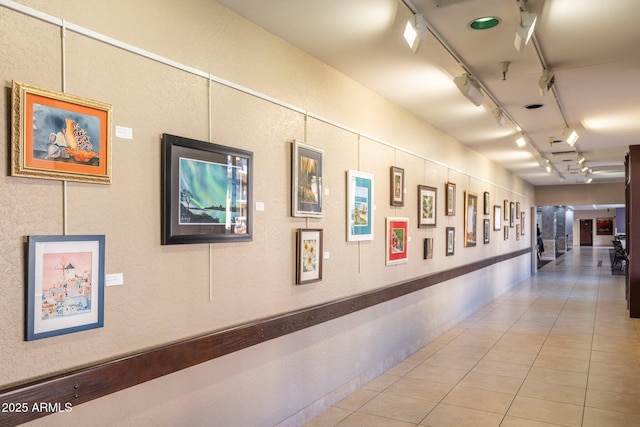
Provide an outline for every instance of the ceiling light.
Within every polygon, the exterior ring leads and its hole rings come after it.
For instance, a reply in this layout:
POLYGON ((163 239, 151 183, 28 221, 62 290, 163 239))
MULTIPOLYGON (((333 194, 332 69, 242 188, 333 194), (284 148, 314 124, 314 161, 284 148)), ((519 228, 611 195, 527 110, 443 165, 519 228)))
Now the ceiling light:
POLYGON ((407 24, 405 28, 404 37, 410 47, 414 53, 417 53, 422 40, 426 39, 427 32, 427 28, 426 23, 422 14, 416 14, 408 20, 407 24))
POLYGON ((540 156, 537 157, 537 161, 538 163, 541 167, 545 167, 549 162, 549 160, 545 158, 540 155, 540 156))
POLYGON ((479 106, 481 105, 484 99, 484 95, 481 90, 477 82, 468 74, 464 72, 461 76, 454 78, 454 82, 465 97, 471 101, 474 105, 479 106))
POLYGON ((547 172, 547 173, 551 174, 552 171, 552 167, 548 162, 545 168, 547 172))
POLYGON ((524 136, 522 136, 516 140, 516 143, 519 148, 520 148, 524 147, 527 143, 527 142, 524 136))
POLYGON ((519 51, 521 51, 523 47, 527 45, 533 34, 537 17, 536 13, 532 13, 525 11, 521 11, 521 23, 517 26, 516 30, 516 34, 514 44, 515 48, 519 51))
POLYGON ((497 122, 500 126, 504 126, 506 122, 505 116, 500 108, 496 108, 492 110, 493 115, 497 122))
POLYGON ((469 27, 475 30, 483 30, 492 28, 496 26, 500 23, 500 19, 492 16, 484 17, 475 19, 469 23, 469 27))
POLYGON ((579 137, 579 136, 575 130, 568 128, 563 132, 563 139, 569 146, 573 147, 575 144, 579 137))
POLYGON ((586 160, 584 156, 582 156, 578 158, 577 163, 580 165, 582 165, 585 161, 586 160))
POLYGON ((538 83, 541 96, 544 96, 551 88, 555 82, 555 78, 554 73, 549 71, 545 69, 542 74, 540 78, 538 83))
POLYGON ((582 165, 580 169, 581 172, 584 172, 588 170, 588 167, 586 165, 582 165))
POLYGON ((590 174, 586 174, 588 175, 585 175, 584 182, 588 184, 589 183, 591 183, 593 179, 590 174))

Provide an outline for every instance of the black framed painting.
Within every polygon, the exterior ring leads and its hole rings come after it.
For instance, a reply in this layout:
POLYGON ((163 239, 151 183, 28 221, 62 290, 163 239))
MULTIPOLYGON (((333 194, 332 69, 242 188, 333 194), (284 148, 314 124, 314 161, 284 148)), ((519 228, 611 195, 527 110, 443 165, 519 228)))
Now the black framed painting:
POLYGON ((252 192, 253 152, 168 134, 162 135, 162 244, 208 243, 223 242, 252 241, 252 192))

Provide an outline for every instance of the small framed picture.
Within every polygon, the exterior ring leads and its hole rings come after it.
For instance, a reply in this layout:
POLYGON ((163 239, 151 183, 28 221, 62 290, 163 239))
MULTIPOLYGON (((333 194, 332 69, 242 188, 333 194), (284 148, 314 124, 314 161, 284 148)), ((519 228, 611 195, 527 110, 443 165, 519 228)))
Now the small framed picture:
POLYGON ((514 202, 510 202, 509 221, 509 226, 512 228, 514 228, 515 220, 515 206, 514 202))
POLYGON ((520 219, 521 215, 521 209, 520 202, 516 202, 516 211, 515 217, 516 219, 520 219))
POLYGON ((423 259, 432 259, 433 257, 433 238, 425 238, 423 244, 423 259))
POLYGON ((252 241, 252 191, 253 153, 249 151, 167 134, 162 135, 162 245, 173 244, 252 241))
POLYGON ((521 225, 518 221, 518 223, 516 223, 515 230, 516 240, 520 240, 521 230, 521 225))
POLYGON ((521 219, 520 217, 521 225, 521 235, 524 236, 525 234, 525 211, 521 212, 521 219))
POLYGON ((112 159, 111 134, 112 106, 105 103, 20 83, 13 81, 12 88, 12 149, 11 175, 35 178, 105 184, 111 184, 112 159))
POLYGON ((408 261, 408 218, 392 217, 388 217, 386 223, 387 228, 386 237, 386 265, 391 265, 405 263, 408 261))
POLYGON ((489 192, 486 192, 486 190, 483 194, 483 213, 486 217, 486 215, 490 215, 490 199, 489 192))
POLYGON ((493 230, 496 231, 500 231, 502 228, 502 207, 499 205, 494 205, 493 221, 494 225, 493 230))
POLYGON ((446 256, 450 256, 454 255, 455 247, 455 227, 446 227, 446 256))
POLYGON ((504 201, 504 211, 503 209, 504 215, 504 221, 507 222, 509 221, 509 202, 506 198, 504 201))
POLYGON ((298 229, 296 233, 296 284, 304 284, 322 280, 323 240, 323 229, 298 229))
POLYGON ((490 223, 490 219, 486 218, 488 219, 484 219, 483 224, 484 222, 483 232, 484 240, 484 244, 489 244, 490 242, 490 227, 491 229, 490 223))
POLYGON ((395 206, 400 207, 404 206, 404 169, 393 166, 390 169, 390 202, 391 206, 395 206))
POLYGON ((26 340, 29 341, 103 327, 104 323, 105 250, 105 235, 65 235, 63 236, 28 236, 27 285, 26 340))
POLYGON ((456 184, 449 182, 445 183, 445 193, 446 197, 445 202, 445 211, 447 216, 454 216, 455 214, 456 189, 456 184))
POLYGON ((509 225, 504 225, 504 240, 508 240, 509 236, 509 225))
POLYGON ((347 173, 347 241, 360 241, 373 240, 374 232, 374 175, 349 169, 347 173))
POLYGON ((323 217, 323 169, 324 167, 323 150, 301 143, 297 141, 293 141, 292 146, 292 216, 297 217, 323 217))
POLYGON ((437 211, 437 188, 422 185, 418 185, 418 228, 429 227, 436 227, 437 211))
POLYGON ((468 191, 465 191, 465 207, 464 218, 465 224, 464 231, 465 235, 464 246, 469 247, 476 246, 477 238, 477 211, 478 197, 476 193, 468 191))

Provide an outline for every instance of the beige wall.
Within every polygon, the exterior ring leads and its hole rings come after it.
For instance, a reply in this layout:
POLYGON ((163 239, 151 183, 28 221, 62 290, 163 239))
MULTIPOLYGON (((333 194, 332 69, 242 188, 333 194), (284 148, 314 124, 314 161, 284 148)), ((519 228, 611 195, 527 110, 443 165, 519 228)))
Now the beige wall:
POLYGON ((623 182, 618 183, 602 184, 567 185, 547 186, 541 186, 535 187, 535 201, 538 206, 555 206, 605 204, 625 204, 625 187, 623 182))
MULTIPOLYGON (((521 240, 502 240, 502 232, 491 232, 491 244, 463 248, 463 191, 490 192, 492 206, 508 198, 529 212, 534 200, 532 187, 456 141, 323 64, 209 0, 187 2, 140 0, 49 1, 23 0, 21 4, 152 53, 230 81, 369 135, 370 139, 240 91, 208 80, 67 30, 64 48, 64 71, 59 27, 0 6, 0 76, 5 85, 4 102, 0 103, 0 124, 7 129, 9 87, 12 80, 60 91, 65 80, 67 92, 113 104, 113 124, 133 128, 134 140, 113 139, 113 184, 107 185, 68 183, 65 202, 62 182, 8 176, 7 161, 0 164, 0 252, 0 361, 0 388, 33 378, 124 355, 169 342, 336 299, 530 246, 531 233, 521 240), (164 132, 251 150, 255 159, 254 201, 265 203, 265 211, 254 211, 253 242, 160 246, 160 134, 164 132), (30 342, 24 342, 24 235, 61 235, 65 219, 69 234, 106 234, 106 273, 124 273, 124 286, 106 288, 104 328, 30 342), (325 150, 326 213, 323 219, 290 218, 290 141, 294 138, 325 150), (376 174, 375 241, 359 243, 345 242, 345 171, 350 168, 376 174), (307 226, 324 228, 326 252, 323 281, 303 286, 294 286, 294 231, 307 226), (407 216, 410 220, 410 263, 392 267, 384 266, 384 232, 386 216, 407 216), (416 228, 416 188, 419 183, 438 188, 437 229, 416 228), (389 166, 405 168, 406 205, 402 208, 389 207, 389 166), (444 182, 457 183, 457 216, 444 216, 444 182), (445 226, 457 227, 456 256, 445 257, 445 226), (426 237, 435 238, 434 260, 422 261, 422 240, 426 237)), ((260 425, 273 425, 312 405, 311 411, 359 384, 365 376, 374 376, 475 311, 530 274, 530 258, 525 256, 323 325, 251 348, 75 408, 72 413, 49 416, 35 425, 84 425, 91 416, 101 425, 260 425)), ((1 158, 9 157, 10 143, 8 130, 0 149, 1 158)))

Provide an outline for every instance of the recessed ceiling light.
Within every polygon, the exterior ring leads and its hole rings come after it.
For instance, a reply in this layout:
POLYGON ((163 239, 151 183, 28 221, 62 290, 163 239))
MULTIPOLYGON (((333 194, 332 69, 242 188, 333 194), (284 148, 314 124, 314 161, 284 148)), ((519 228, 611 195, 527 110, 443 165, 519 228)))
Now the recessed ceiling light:
POLYGON ((501 22, 499 18, 491 16, 483 17, 475 19, 469 23, 469 27, 475 30, 483 30, 492 28, 496 26, 501 22))
POLYGON ((530 105, 525 105, 524 109, 538 109, 544 106, 542 105, 544 104, 528 104, 530 105))

